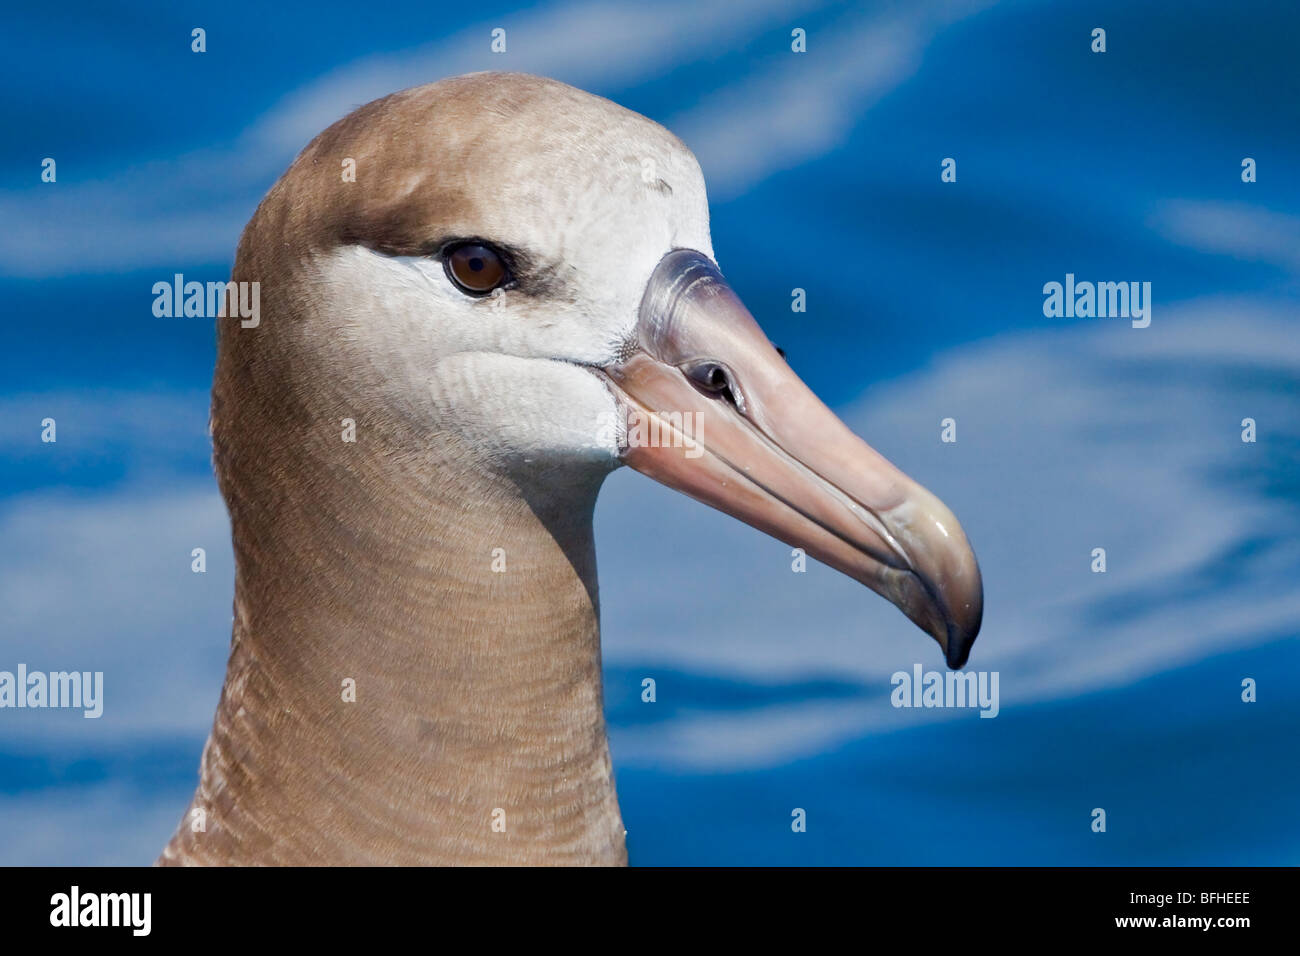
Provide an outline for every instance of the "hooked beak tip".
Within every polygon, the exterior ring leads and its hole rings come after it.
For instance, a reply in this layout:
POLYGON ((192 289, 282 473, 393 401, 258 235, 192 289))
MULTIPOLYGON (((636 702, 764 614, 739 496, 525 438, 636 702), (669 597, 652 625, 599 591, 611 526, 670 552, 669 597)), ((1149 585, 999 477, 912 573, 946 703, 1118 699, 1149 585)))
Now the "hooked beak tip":
POLYGON ((967 662, 982 625, 984 598, 981 574, 972 554, 970 571, 965 586, 953 588, 953 594, 960 603, 950 608, 946 623, 946 639, 943 645, 947 666, 955 670, 963 667, 967 662))
POLYGON ((970 630, 965 630, 950 622, 947 629, 947 636, 945 644, 945 652, 946 662, 949 668, 955 670, 962 668, 968 661, 978 629, 970 630))
POLYGON ((706 255, 681 248, 665 255, 646 286, 637 327, 637 348, 600 371, 628 416, 623 460, 637 470, 801 549, 883 595, 940 645, 950 668, 963 667, 979 632, 983 607, 982 583, 976 558, 955 516, 939 499, 902 473, 845 426, 788 367, 706 255))

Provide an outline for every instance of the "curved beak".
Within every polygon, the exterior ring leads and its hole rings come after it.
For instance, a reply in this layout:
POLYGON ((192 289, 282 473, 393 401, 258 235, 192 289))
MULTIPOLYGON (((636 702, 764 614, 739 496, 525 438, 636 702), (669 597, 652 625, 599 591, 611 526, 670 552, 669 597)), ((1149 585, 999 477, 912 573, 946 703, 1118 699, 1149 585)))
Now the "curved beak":
POLYGON ((600 370, 619 402, 626 429, 620 438, 624 461, 635 469, 804 551, 883 595, 940 644, 951 668, 964 666, 980 627, 984 602, 979 567, 961 526, 945 505, 852 433, 795 375, 709 259, 693 249, 669 252, 654 271, 643 297, 635 340, 624 347, 620 360, 600 370))

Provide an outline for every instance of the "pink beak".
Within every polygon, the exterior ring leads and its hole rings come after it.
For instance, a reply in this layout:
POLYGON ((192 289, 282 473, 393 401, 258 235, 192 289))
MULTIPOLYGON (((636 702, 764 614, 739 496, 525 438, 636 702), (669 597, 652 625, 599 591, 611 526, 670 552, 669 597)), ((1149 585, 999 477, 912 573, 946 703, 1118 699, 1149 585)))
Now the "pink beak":
POLYGON ((635 469, 806 552, 881 594, 941 644, 949 667, 963 667, 980 628, 984 598, 979 567, 961 526, 946 506, 851 432, 795 375, 706 255, 692 250, 675 250, 664 257, 649 281, 642 303, 636 341, 625 350, 626 359, 601 369, 625 414, 624 460, 635 469))

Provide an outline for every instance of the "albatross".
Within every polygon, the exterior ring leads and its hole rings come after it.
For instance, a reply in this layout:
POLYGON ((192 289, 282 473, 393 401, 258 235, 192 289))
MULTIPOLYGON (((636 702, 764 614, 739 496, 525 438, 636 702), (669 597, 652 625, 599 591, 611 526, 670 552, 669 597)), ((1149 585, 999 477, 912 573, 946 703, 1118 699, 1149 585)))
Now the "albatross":
POLYGON ((885 597, 938 642, 950 667, 964 665, 982 620, 981 574, 964 532, 949 509, 850 431, 797 377, 722 277, 711 245, 705 184, 698 162, 680 139, 647 118, 557 81, 523 74, 476 73, 396 93, 361 107, 314 138, 259 204, 239 243, 231 281, 261 284, 261 322, 221 324, 211 406, 214 469, 230 515, 236 570, 231 649, 226 677, 193 798, 159 864, 626 864, 627 854, 604 723, 593 511, 603 478, 624 464, 801 549, 885 597))

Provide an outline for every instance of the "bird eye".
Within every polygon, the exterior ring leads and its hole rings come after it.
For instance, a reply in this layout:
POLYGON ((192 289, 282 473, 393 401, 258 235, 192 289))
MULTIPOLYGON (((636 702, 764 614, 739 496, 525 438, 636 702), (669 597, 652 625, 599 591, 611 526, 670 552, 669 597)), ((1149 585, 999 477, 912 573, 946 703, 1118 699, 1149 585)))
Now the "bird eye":
POLYGON ((510 276, 502 257, 493 249, 485 245, 473 243, 465 243, 447 250, 444 255, 445 270, 451 280, 461 291, 473 296, 484 296, 503 284, 510 276))

